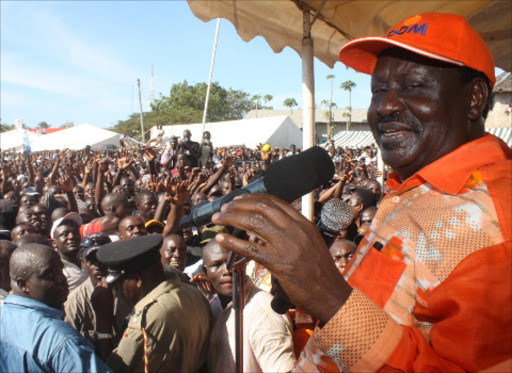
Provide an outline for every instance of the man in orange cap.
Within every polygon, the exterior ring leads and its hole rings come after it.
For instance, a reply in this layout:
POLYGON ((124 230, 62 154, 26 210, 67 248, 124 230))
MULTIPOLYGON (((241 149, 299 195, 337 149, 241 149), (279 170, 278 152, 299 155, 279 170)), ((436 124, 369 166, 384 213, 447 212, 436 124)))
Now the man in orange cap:
POLYGON ((495 82, 493 58, 483 40, 460 15, 426 13, 408 18, 390 29, 385 36, 359 38, 347 43, 338 54, 342 62, 358 71, 371 74, 372 99, 368 112, 368 121, 384 160, 394 171, 387 180, 392 193, 382 200, 378 212, 341 277, 319 233, 313 225, 287 204, 273 196, 250 194, 237 199, 213 217, 212 222, 251 231, 269 244, 265 246, 243 241, 221 233, 215 238, 224 248, 235 251, 261 263, 277 277, 293 304, 320 321, 295 369, 299 371, 451 371, 512 370, 512 261, 511 254, 512 170, 511 151, 502 141, 485 132, 484 124, 491 90, 495 82))

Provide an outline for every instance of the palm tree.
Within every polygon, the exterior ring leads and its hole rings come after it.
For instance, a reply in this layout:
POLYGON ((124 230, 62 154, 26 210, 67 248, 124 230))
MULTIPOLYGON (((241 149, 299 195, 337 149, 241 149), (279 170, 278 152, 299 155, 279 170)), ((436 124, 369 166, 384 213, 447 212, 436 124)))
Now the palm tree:
POLYGON ((292 114, 292 108, 298 106, 298 105, 295 99, 293 98, 288 98, 284 100, 283 105, 290 108, 290 117, 292 114))
MULTIPOLYGON (((263 99, 266 105, 267 105, 272 101, 273 97, 272 95, 268 94, 264 96, 263 99)), ((270 109, 272 109, 271 105, 269 108, 270 109)))
POLYGON ((350 81, 346 81, 341 84, 340 88, 345 90, 348 91, 349 95, 349 107, 348 105, 349 114, 347 124, 347 129, 346 129, 348 132, 350 127, 351 121, 352 108, 351 103, 351 93, 352 89, 356 87, 356 83, 353 83, 355 82, 348 80, 350 81))
POLYGON ((259 104, 261 99, 261 95, 255 95, 252 97, 252 101, 255 103, 256 109, 256 118, 257 116, 257 112, 260 105, 259 104))
POLYGON ((335 77, 334 75, 330 74, 326 76, 326 79, 331 81, 331 87, 329 105, 329 118, 327 128, 327 134, 329 140, 331 137, 331 130, 332 110, 332 105, 333 85, 333 81, 335 77))

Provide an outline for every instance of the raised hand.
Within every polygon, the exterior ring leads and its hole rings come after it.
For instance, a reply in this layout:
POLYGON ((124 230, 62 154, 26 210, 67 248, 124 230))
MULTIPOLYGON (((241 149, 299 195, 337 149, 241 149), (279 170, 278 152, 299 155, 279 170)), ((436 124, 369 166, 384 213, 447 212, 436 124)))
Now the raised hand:
POLYGON ((156 155, 155 151, 153 148, 149 147, 146 147, 142 149, 145 156, 147 160, 148 161, 150 162, 154 160, 156 155))
POLYGON ((181 206, 185 204, 188 200, 190 196, 193 185, 194 187, 194 182, 190 183, 189 184, 189 180, 185 180, 177 185, 176 188, 175 195, 166 197, 166 200, 177 206, 181 206))
POLYGON ((66 194, 73 191, 73 183, 71 178, 67 175, 63 176, 59 179, 56 180, 56 182, 66 194))

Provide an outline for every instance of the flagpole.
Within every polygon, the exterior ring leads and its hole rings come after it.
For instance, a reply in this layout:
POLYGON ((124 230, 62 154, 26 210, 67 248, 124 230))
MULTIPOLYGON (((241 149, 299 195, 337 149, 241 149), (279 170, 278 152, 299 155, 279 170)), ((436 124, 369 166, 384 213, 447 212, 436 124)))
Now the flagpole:
POLYGON ((214 43, 210 69, 208 85, 206 94, 204 110, 202 122, 202 129, 201 140, 203 136, 205 131, 205 126, 206 120, 209 101, 209 97, 211 86, 211 84, 216 53, 220 24, 221 19, 219 17, 217 21, 217 22, 215 38, 214 43))

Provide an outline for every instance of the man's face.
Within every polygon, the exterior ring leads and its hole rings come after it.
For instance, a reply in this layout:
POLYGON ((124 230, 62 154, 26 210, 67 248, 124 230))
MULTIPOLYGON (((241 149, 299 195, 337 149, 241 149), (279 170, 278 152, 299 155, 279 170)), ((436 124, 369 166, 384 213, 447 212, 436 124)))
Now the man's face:
POLYGON ((86 198, 95 197, 95 185, 92 183, 87 183, 84 189, 85 196, 86 198))
POLYGON ((96 207, 95 198, 93 197, 88 197, 90 198, 86 198, 85 203, 88 209, 95 211, 97 206, 96 207))
POLYGON ((73 188, 73 192, 75 196, 75 198, 82 200, 85 200, 84 189, 80 186, 76 186, 73 188))
POLYGON ((147 195, 142 198, 141 202, 137 207, 139 211, 141 216, 143 216, 146 220, 150 220, 153 219, 156 209, 157 205, 157 201, 155 197, 152 195, 147 195))
POLYGON ((231 272, 227 271, 226 264, 228 258, 229 252, 216 243, 214 238, 208 244, 208 245, 203 251, 203 258, 205 271, 208 278, 216 292, 227 297, 232 297, 232 277, 231 272))
POLYGON ((135 216, 123 220, 119 227, 119 232, 121 236, 121 239, 128 239, 142 236, 148 234, 146 229, 142 218, 135 216))
POLYGON ((375 181, 371 181, 367 183, 366 188, 374 193, 378 201, 380 199, 381 195, 381 189, 379 184, 375 181))
POLYGON ((186 156, 183 154, 178 154, 176 158, 176 167, 178 168, 182 166, 186 165, 186 156))
POLYGON ((63 264, 58 254, 53 251, 50 251, 47 257, 41 259, 41 264, 27 280, 26 284, 26 288, 30 298, 37 300, 50 306, 57 309, 62 309, 63 305, 67 298, 69 292, 66 278, 63 272, 63 264))
POLYGON ((172 266, 182 271, 184 270, 186 263, 187 258, 185 241, 179 236, 173 236, 165 239, 162 246, 160 250, 161 258, 161 263, 172 266))
POLYGON ((37 233, 35 227, 30 224, 20 224, 13 228, 11 232, 11 238, 14 243, 18 238, 28 233, 37 233))
POLYGON ((41 222, 39 218, 39 215, 34 212, 33 208, 27 208, 29 207, 22 209, 19 210, 16 221, 19 223, 20 222, 27 222, 34 226, 38 232, 42 231, 41 230, 41 222))
POLYGON ((37 204, 39 200, 38 196, 36 195, 29 195, 25 194, 21 196, 20 201, 20 206, 32 206, 37 204))
POLYGON ((97 260, 96 251, 94 251, 85 258, 82 258, 81 260, 83 267, 86 271, 91 279, 94 286, 96 286, 107 273, 107 268, 104 264, 97 260))
POLYGON ((185 130, 183 133, 183 138, 186 139, 190 140, 191 136, 191 132, 189 130, 185 130))
POLYGON ((45 205, 40 204, 36 204, 32 209, 35 214, 38 215, 41 226, 41 232, 46 233, 47 233, 50 224, 49 220, 50 216, 48 210, 45 205))
POLYGON ((124 193, 124 191, 121 185, 117 185, 113 187, 112 192, 115 193, 124 193))
POLYGON ((79 250, 80 242, 80 235, 78 226, 74 223, 70 221, 66 221, 55 229, 55 244, 58 251, 66 255, 70 255, 79 250))
POLYGON ((349 198, 348 203, 349 203, 353 210, 354 215, 354 219, 356 219, 359 215, 363 207, 358 197, 355 193, 352 193, 349 198))
POLYGON ((369 226, 375 217, 376 211, 375 209, 368 208, 370 209, 366 209, 361 215, 361 226, 365 224, 369 226))
POLYGON ((329 249, 329 250, 334 262, 340 273, 342 274, 353 255, 355 251, 355 247, 351 242, 344 240, 342 241, 338 240, 333 243, 329 249))
POLYGON ((134 193, 134 185, 133 181, 129 178, 122 178, 120 184, 124 191, 127 197, 130 198, 134 193))
POLYGON ((468 109, 468 89, 460 82, 459 75, 455 68, 435 66, 431 60, 400 49, 391 49, 379 57, 371 79, 372 98, 368 113, 368 121, 374 136, 381 150, 384 162, 392 167, 402 179, 409 177, 430 163, 465 143, 469 130, 467 113, 468 109))

